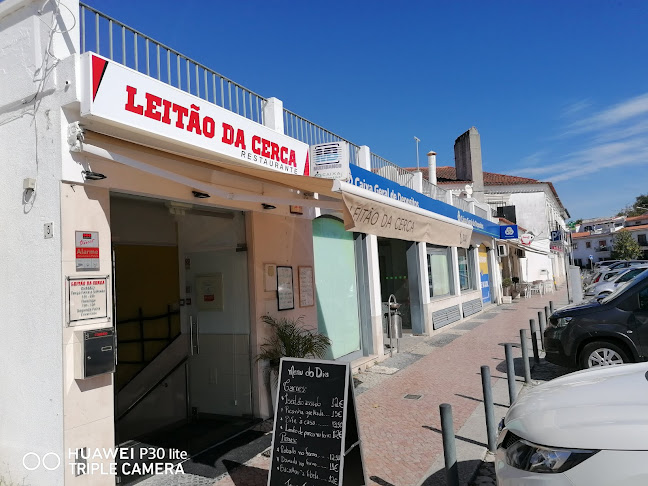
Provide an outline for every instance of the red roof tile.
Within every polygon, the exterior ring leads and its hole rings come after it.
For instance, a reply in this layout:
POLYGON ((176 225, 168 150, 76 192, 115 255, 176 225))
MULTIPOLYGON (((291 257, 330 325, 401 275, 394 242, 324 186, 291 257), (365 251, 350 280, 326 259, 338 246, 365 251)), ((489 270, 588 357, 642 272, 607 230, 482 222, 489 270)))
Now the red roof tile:
POLYGON ((627 230, 632 232, 637 231, 648 230, 648 224, 643 224, 645 225, 640 225, 624 227, 623 230, 627 230))
POLYGON ((590 232, 589 231, 585 232, 571 233, 571 235, 572 239, 576 239, 585 237, 590 236, 590 232))
MULTIPOLYGON (((502 185, 525 184, 540 184, 544 183, 548 184, 551 190, 561 207, 567 211, 560 199, 555 188, 551 182, 545 182, 534 179, 495 173, 487 172, 483 172, 484 185, 502 185)), ((473 181, 465 180, 456 180, 456 168, 451 166, 442 166, 436 168, 437 176, 437 185, 464 183, 469 183, 473 181)), ((420 167, 423 177, 429 180, 429 168, 425 167, 420 167)), ((405 168, 405 170, 412 171, 416 171, 416 168, 405 168)))
POLYGON ((646 219, 648 218, 648 213, 644 213, 644 214, 637 216, 632 217, 628 217, 627 216, 626 221, 633 221, 637 220, 646 219))

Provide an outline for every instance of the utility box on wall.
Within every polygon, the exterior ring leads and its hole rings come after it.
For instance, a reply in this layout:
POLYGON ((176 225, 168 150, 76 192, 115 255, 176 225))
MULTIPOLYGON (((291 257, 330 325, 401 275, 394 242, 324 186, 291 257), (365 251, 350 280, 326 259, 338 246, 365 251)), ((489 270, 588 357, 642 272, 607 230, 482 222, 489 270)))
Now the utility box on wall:
POLYGON ((116 350, 114 328, 105 328, 88 331, 79 331, 75 332, 74 352, 75 356, 75 379, 84 379, 103 374, 115 372, 116 350))

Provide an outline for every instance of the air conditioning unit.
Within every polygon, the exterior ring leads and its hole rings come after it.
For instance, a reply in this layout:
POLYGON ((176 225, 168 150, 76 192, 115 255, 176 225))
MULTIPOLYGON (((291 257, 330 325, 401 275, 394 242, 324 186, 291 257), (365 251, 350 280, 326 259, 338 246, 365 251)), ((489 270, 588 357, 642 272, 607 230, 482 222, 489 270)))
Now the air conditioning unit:
POLYGON ((500 257, 509 255, 508 254, 508 249, 507 245, 503 244, 498 244, 497 247, 498 256, 500 257))
POLYGON ((314 177, 343 180, 347 181, 350 177, 349 160, 350 151, 348 142, 338 141, 312 145, 310 148, 310 158, 311 168, 310 175, 314 177))

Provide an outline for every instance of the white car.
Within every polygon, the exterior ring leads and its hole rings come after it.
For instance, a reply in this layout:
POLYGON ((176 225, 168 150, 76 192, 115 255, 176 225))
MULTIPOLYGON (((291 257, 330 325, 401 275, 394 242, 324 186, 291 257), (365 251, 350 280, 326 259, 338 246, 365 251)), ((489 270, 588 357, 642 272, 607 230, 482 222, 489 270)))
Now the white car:
POLYGON ((634 279, 638 275, 645 271, 648 267, 646 264, 642 266, 630 267, 622 270, 617 274, 605 281, 600 281, 587 289, 585 295, 589 297, 593 297, 596 299, 604 297, 610 294, 619 286, 634 279))
POLYGON ((533 388, 516 400, 501 423, 495 464, 498 486, 563 486, 648 486, 648 362, 599 368, 573 373, 533 388))

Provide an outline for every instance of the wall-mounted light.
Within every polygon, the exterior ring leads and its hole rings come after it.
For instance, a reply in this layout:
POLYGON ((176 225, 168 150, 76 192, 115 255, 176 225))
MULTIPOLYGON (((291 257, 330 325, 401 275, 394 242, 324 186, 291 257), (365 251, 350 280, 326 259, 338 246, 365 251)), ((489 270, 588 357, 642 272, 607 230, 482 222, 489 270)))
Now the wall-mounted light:
POLYGON ((211 196, 207 193, 201 192, 193 190, 192 193, 194 197, 199 198, 208 198, 211 196))
POLYGON ((276 209, 276 206, 270 204, 262 203, 262 206, 264 210, 271 210, 276 209))
POLYGON ((101 173, 83 170, 82 173, 84 177, 85 180, 93 180, 93 181, 106 179, 105 175, 101 173))

